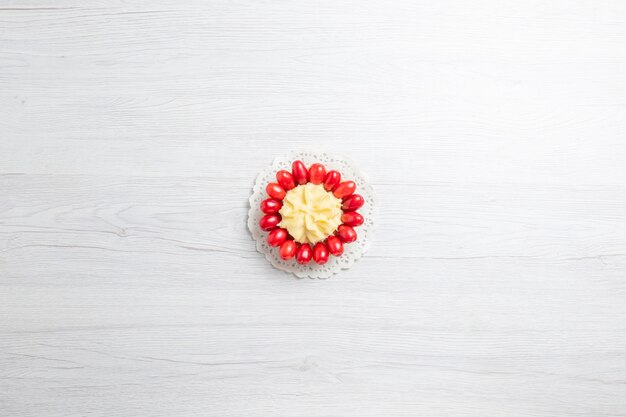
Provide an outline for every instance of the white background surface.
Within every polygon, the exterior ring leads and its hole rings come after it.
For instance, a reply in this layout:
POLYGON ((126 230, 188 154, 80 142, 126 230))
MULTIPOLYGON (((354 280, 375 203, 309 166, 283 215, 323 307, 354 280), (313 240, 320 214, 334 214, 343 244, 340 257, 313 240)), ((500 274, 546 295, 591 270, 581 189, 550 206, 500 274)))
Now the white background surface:
POLYGON ((0 1, 0 414, 4 416, 194 416, 626 416, 626 3, 619 1, 325 1, 321 2, 191 1, 0 1), (319 145, 351 156, 371 177, 381 202, 380 230, 370 252, 349 271, 326 281, 298 280, 273 269, 256 251, 246 228, 247 199, 256 173, 282 151, 319 145))

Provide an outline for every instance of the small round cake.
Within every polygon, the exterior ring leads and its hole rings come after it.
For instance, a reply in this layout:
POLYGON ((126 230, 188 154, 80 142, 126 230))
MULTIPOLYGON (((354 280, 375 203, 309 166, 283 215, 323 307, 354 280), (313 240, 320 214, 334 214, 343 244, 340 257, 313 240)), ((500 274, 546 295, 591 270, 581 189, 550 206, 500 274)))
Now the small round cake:
POLYGON ((278 250, 280 257, 285 261, 295 260, 298 264, 308 264, 311 260, 320 265, 327 263, 330 256, 340 257, 344 252, 344 245, 357 241, 357 234, 354 228, 363 224, 364 218, 357 211, 365 204, 365 200, 360 194, 356 194, 356 185, 354 181, 343 179, 340 172, 336 170, 328 170, 322 163, 314 163, 307 168, 301 160, 295 160, 291 165, 291 171, 283 170, 276 172, 276 182, 268 183, 265 189, 267 196, 260 204, 260 208, 264 215, 258 222, 259 227, 267 233, 267 243, 278 250))

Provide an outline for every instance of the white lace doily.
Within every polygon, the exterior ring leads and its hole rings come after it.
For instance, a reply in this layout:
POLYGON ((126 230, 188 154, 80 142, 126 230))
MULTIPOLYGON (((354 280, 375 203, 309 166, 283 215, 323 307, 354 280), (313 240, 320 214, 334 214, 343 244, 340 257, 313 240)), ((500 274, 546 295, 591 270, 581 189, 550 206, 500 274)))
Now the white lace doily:
POLYGON ((322 278, 327 278, 343 269, 350 268, 368 249, 375 227, 375 199, 373 190, 367 179, 350 160, 324 152, 293 152, 284 156, 276 158, 272 165, 262 170, 259 174, 254 185, 253 193, 249 199, 250 205, 248 220, 248 227, 256 243, 257 250, 261 253, 278 269, 292 273, 299 277, 322 278), (276 172, 282 169, 291 172, 291 165, 293 161, 298 159, 303 161, 307 167, 316 162, 321 163, 329 170, 334 169, 341 173, 342 180, 353 180, 357 186, 357 193, 364 197, 365 203, 358 211, 364 218, 364 224, 355 228, 358 238, 355 242, 344 245, 344 252, 340 257, 330 256, 328 262, 323 265, 319 265, 312 261, 304 265, 298 264, 294 258, 287 261, 280 258, 278 248, 269 246, 266 240, 268 234, 259 227, 259 220, 264 214, 260 209, 260 202, 267 198, 265 190, 267 183, 276 182, 276 172))

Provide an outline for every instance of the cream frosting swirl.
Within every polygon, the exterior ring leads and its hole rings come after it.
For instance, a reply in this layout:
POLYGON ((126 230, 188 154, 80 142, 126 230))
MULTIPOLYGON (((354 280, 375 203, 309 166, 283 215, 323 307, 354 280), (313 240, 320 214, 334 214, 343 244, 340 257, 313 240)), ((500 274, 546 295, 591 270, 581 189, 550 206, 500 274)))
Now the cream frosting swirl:
POLYGON ((283 205, 279 212, 282 218, 279 226, 286 229, 296 242, 303 243, 316 243, 323 240, 334 232, 341 223, 341 200, 335 197, 324 189, 322 185, 307 183, 288 191, 283 201, 283 205))

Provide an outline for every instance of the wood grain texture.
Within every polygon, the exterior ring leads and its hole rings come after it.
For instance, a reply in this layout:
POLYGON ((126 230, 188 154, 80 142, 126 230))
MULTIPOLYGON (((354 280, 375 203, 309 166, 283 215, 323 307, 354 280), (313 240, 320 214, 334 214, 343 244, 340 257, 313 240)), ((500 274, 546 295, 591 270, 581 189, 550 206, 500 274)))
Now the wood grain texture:
POLYGON ((355 1, 287 2, 219 1, 0 0, 0 415, 7 416, 375 416, 626 416, 626 3, 618 1, 496 2, 355 1), (246 228, 247 199, 256 173, 288 144, 292 149, 322 146, 352 156, 373 179, 383 214, 373 247, 352 269, 329 280, 299 280, 273 269, 255 250, 246 228))

